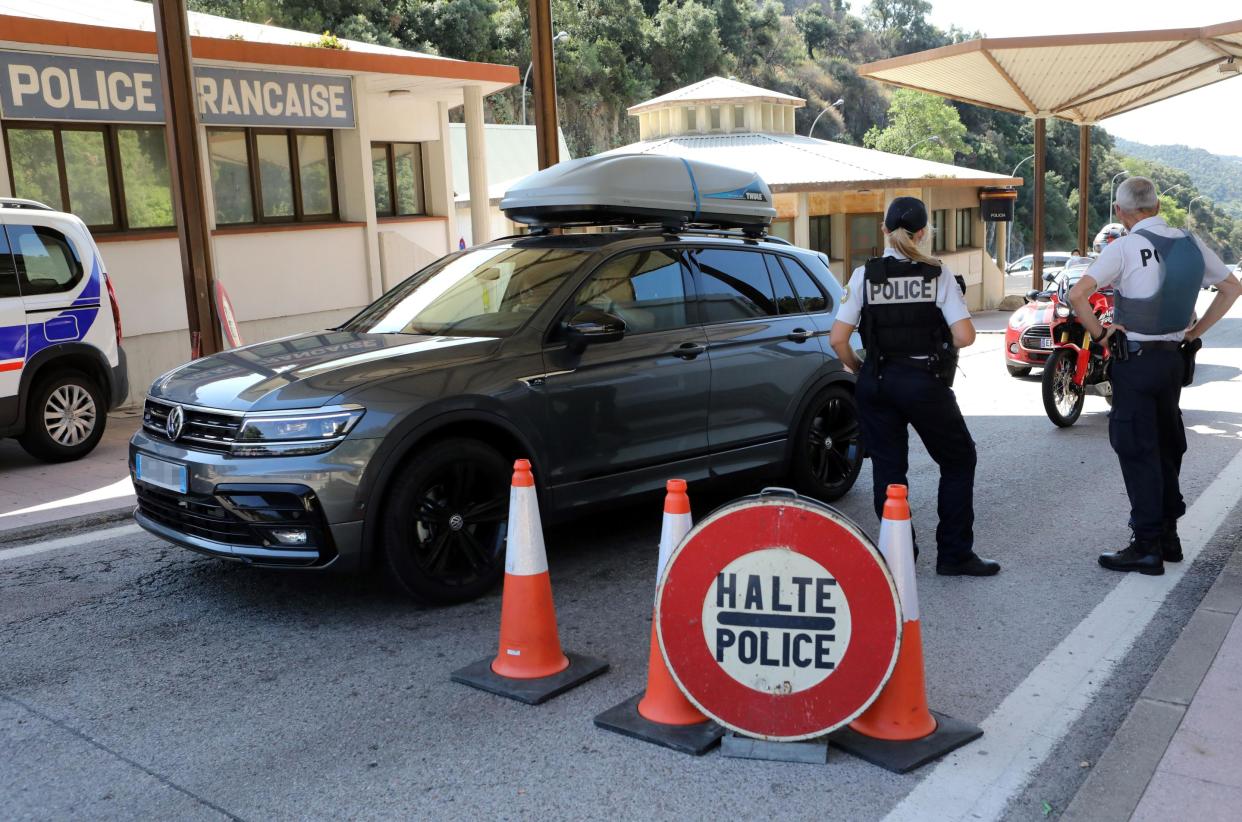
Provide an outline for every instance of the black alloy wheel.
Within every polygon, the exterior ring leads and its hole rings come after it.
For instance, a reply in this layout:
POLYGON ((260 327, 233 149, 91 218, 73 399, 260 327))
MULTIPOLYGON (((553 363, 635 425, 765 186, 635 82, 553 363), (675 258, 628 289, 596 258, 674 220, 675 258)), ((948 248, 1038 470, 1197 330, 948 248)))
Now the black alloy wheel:
POLYGON ((834 385, 823 389, 814 396, 796 433, 794 461, 794 485, 800 492, 824 501, 833 501, 845 495, 853 486, 861 469, 864 456, 856 404, 852 393, 844 386, 834 385))
POLYGON ((1073 379, 1076 368, 1076 353, 1073 349, 1063 348, 1054 351, 1045 365, 1042 380, 1042 395, 1045 411, 1050 420, 1059 427, 1071 427, 1081 415, 1085 398, 1084 387, 1076 385, 1073 379))
POLYGON ((384 551, 392 574, 401 587, 414 598, 427 604, 455 604, 475 599, 490 590, 503 575, 504 568, 511 466, 494 448, 475 440, 449 439, 416 452, 409 467, 395 483, 386 500, 383 524, 384 551))

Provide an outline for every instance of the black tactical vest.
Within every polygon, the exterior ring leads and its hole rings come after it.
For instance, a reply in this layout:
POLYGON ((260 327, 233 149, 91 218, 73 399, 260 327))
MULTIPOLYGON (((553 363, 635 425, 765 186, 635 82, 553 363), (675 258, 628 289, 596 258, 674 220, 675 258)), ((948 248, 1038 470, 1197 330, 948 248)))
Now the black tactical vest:
POLYGON ((869 357, 877 355, 881 358, 893 356, 926 356, 934 360, 949 355, 952 351, 950 332, 936 300, 941 269, 935 265, 890 257, 877 257, 866 262, 862 296, 861 335, 869 357))

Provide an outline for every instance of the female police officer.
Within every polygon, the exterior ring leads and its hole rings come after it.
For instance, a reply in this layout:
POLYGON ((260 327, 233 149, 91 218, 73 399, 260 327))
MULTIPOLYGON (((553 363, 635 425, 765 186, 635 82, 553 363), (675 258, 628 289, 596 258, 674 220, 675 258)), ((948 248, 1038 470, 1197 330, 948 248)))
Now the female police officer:
POLYGON ((907 484, 908 454, 908 427, 912 425, 940 470, 937 540, 937 574, 945 575, 991 576, 999 571, 999 563, 978 557, 973 551, 973 490, 976 450, 951 388, 957 349, 973 344, 975 332, 961 289, 950 271, 919 248, 927 233, 928 213, 922 201, 911 197, 898 197, 889 205, 883 226, 888 245, 883 255, 854 270, 830 334, 831 345, 846 366, 858 375, 856 395, 863 438, 872 461, 874 505, 880 517, 889 483, 907 484), (853 331, 860 323, 867 362, 860 362, 849 341, 853 331))

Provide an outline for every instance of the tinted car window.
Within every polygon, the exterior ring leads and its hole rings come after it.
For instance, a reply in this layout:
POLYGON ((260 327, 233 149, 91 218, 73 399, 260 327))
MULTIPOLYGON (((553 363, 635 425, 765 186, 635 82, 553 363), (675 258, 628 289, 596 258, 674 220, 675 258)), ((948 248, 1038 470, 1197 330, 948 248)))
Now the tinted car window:
POLYGON ((17 266, 22 294, 27 296, 68 291, 77 285, 82 278, 83 272, 82 264, 68 239, 58 231, 42 226, 8 225, 6 229, 10 246, 17 266))
POLYGON ((16 267, 10 251, 5 230, 0 226, 0 298, 9 297, 19 296, 16 267))
POLYGON ((816 313, 830 310, 831 303, 822 290, 814 281, 810 274, 798 263, 787 258, 779 258, 785 270, 789 277, 805 311, 809 313, 816 313))
POLYGON ((781 266, 781 262, 775 255, 764 255, 774 289, 777 306, 780 314, 784 315, 804 313, 800 303, 792 287, 781 266))
POLYGON ((599 308, 625 320, 629 334, 680 328, 690 324, 685 283, 685 266, 679 254, 654 249, 624 254, 607 261, 590 277, 576 299, 576 306, 599 308))
POLYGON ((717 323, 778 314, 775 293, 763 254, 744 250, 724 249, 700 249, 694 253, 698 268, 696 282, 704 323, 717 323))
POLYGON ((472 335, 507 336, 515 332, 558 288, 581 263, 583 252, 575 249, 519 248, 508 246, 490 246, 475 249, 436 264, 398 286, 340 328, 355 332, 468 336, 472 335))

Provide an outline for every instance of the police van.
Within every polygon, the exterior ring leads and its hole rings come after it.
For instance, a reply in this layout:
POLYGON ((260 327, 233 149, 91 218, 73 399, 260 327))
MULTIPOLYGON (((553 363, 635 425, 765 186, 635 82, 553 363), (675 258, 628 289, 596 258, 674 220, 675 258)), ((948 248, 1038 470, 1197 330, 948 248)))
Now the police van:
POLYGON ((39 459, 55 462, 78 459, 93 450, 104 432, 108 412, 125 400, 128 389, 120 315, 114 291, 98 249, 85 224, 78 217, 30 200, 0 198, 0 436, 15 437, 26 451, 39 459))

